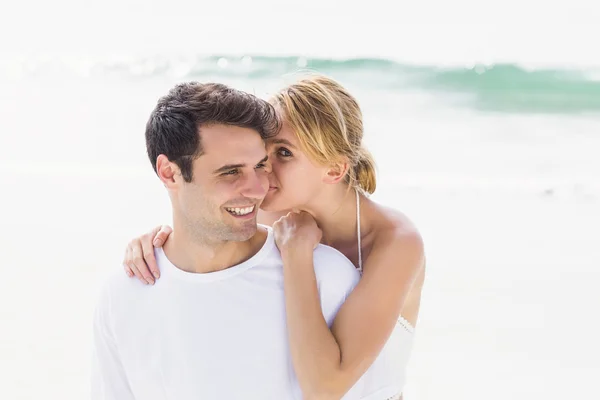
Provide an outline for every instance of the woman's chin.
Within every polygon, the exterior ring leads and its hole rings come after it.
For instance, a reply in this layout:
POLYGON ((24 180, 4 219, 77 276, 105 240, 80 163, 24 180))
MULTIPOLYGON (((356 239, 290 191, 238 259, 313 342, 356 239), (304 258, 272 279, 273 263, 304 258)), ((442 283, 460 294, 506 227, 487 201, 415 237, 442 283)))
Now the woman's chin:
POLYGON ((266 196, 261 204, 260 208, 262 211, 269 212, 277 212, 285 210, 285 208, 280 207, 276 198, 277 197, 273 191, 270 191, 266 196))
POLYGON ((264 203, 260 206, 260 210, 266 212, 277 212, 282 210, 281 208, 275 207, 272 205, 268 203, 262 202, 264 203))

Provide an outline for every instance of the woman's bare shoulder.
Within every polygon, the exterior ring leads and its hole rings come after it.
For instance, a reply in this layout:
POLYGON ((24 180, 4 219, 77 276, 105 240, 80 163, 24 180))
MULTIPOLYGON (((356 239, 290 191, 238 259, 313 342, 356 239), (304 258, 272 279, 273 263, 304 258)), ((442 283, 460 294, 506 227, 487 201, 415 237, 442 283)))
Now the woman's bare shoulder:
POLYGON ((412 220, 404 213, 396 209, 376 203, 372 201, 371 202, 373 230, 376 235, 374 236, 389 237, 399 237, 401 238, 420 237, 419 230, 412 220))
POLYGON ((404 212, 372 202, 370 206, 372 214, 372 244, 365 268, 377 266, 373 269, 394 269, 399 265, 403 271, 411 271, 415 274, 425 266, 425 256, 423 239, 418 229, 411 219, 404 212))

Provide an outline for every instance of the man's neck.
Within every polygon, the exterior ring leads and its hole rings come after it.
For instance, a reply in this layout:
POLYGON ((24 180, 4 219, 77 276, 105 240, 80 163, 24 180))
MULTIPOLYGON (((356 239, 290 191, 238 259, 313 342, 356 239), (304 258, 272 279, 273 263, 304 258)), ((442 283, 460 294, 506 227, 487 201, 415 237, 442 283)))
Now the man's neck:
POLYGON ((267 236, 267 232, 264 228, 258 227, 257 233, 252 237, 245 241, 221 241, 199 240, 186 232, 184 228, 178 227, 174 224, 173 232, 168 238, 165 244, 163 245, 163 249, 168 259, 178 268, 184 271, 192 273, 207 273, 220 271, 239 264, 249 259, 257 253, 265 242, 267 236))

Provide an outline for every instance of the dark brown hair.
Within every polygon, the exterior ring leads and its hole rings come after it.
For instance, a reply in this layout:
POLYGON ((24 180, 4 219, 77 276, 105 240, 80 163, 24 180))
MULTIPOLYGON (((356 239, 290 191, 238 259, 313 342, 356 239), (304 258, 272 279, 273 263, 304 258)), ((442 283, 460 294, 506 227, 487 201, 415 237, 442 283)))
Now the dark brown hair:
POLYGON ((229 87, 223 84, 210 83, 188 82, 176 85, 166 96, 160 98, 147 123, 145 132, 147 152, 156 173, 156 159, 161 153, 178 165, 186 182, 192 182, 192 162, 203 154, 203 150, 199 131, 202 125, 221 124, 254 129, 264 140, 278 133, 279 123, 274 107, 269 103, 250 94, 229 87))

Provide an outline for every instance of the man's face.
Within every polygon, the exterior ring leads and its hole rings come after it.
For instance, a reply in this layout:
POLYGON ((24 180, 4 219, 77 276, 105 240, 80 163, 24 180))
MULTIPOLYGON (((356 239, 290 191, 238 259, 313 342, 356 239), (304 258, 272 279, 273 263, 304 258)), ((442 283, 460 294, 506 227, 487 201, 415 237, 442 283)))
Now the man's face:
POLYGON ((222 125, 213 125, 200 128, 201 143, 204 153, 193 162, 193 180, 187 183, 182 180, 175 198, 177 210, 189 226, 191 232, 195 232, 197 237, 214 241, 242 241, 250 239, 257 231, 257 212, 269 188, 266 166, 267 155, 264 142, 258 133, 252 129, 222 125))

